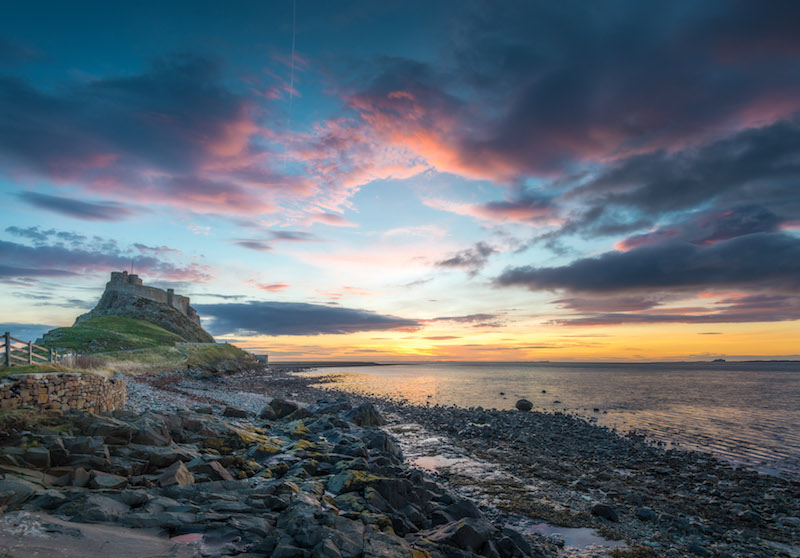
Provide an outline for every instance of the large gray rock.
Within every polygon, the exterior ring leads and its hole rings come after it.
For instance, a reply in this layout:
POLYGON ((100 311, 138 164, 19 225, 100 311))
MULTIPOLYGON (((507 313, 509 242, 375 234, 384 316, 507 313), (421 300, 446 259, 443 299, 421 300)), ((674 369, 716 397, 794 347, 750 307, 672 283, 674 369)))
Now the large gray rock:
POLYGON ((385 425, 386 421, 371 402, 364 402, 346 413, 343 417, 361 427, 373 427, 385 425))
POLYGON ((287 401, 279 398, 276 398, 271 401, 269 405, 275 412, 276 418, 280 419, 286 417, 298 409, 298 405, 292 402, 287 401))
POLYGON ((525 412, 532 410, 533 406, 531 402, 525 399, 521 399, 517 401, 516 405, 515 405, 518 410, 525 412))
POLYGON ((369 439, 366 444, 369 449, 377 450, 381 454, 386 456, 395 464, 402 462, 403 458, 402 451, 394 439, 390 435, 383 431, 377 431, 369 439))
POLYGON ((130 507, 120 501, 101 494, 91 494, 81 503, 77 503, 72 505, 68 504, 59 509, 65 511, 75 519, 88 522, 110 522, 129 512, 130 507), (72 514, 69 510, 64 510, 65 507, 72 508, 72 514))
POLYGON ((43 492, 40 487, 21 479, 7 478, 0 480, 0 506, 7 505, 9 509, 16 509, 20 507, 31 498, 38 494, 43 492))
POLYGON ((420 532, 419 535, 433 542, 451 545, 464 550, 480 553, 484 547, 495 533, 495 528, 487 521, 479 519, 467 518, 446 524, 431 530, 420 532))
POLYGON ((246 418, 249 416, 248 412, 242 409, 228 406, 224 409, 223 413, 222 413, 224 417, 237 418, 246 418))
POLYGON ((146 457, 151 465, 158 468, 170 466, 176 461, 183 461, 188 462, 201 456, 195 448, 184 446, 173 445, 165 447, 142 447, 140 453, 141 457, 146 457))
POLYGON ((190 472, 206 475, 212 480, 226 480, 231 481, 235 480, 231 473, 223 466, 218 461, 214 460, 206 461, 203 457, 199 457, 185 464, 187 468, 190 472))
POLYGON ((50 451, 43 447, 30 447, 25 451, 24 460, 33 467, 40 469, 48 469, 51 465, 51 460, 50 451))
POLYGON ((183 463, 182 461, 177 461, 164 471, 157 481, 160 486, 165 487, 174 485, 183 486, 192 484, 196 481, 193 476, 183 463))
POLYGON ((618 514, 615 508, 608 504, 599 503, 591 506, 591 514, 608 520, 614 522, 618 522, 619 518, 618 514))
POLYGON ((91 488, 100 489, 121 489, 127 486, 128 480, 126 477, 94 470, 91 473, 89 485, 91 488))
POLYGON ((148 418, 144 418, 135 423, 136 431, 132 440, 134 443, 152 446, 169 446, 173 441, 169 431, 163 420, 153 420, 148 418))

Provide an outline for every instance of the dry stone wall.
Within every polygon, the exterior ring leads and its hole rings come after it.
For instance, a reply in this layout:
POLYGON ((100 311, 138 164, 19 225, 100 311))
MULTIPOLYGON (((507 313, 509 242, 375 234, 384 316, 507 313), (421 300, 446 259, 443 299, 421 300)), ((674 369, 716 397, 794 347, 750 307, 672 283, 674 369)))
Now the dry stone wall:
POLYGON ((111 379, 90 374, 68 373, 50 373, 48 374, 13 374, 0 381, 0 410, 15 409, 23 407, 64 411, 74 409, 95 413, 115 410, 123 407, 127 395, 124 377, 120 373, 111 379))

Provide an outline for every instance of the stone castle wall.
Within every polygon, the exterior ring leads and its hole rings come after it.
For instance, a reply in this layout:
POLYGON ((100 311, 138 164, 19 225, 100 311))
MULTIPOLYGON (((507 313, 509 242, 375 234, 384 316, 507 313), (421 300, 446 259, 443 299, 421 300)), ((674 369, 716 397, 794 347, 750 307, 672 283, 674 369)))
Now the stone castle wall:
POLYGON ((125 380, 120 373, 111 379, 90 374, 70 373, 49 373, 47 374, 12 374, 0 381, 0 410, 17 409, 23 407, 66 411, 70 409, 75 409, 95 413, 111 411, 124 407, 127 395, 125 380))
POLYGON ((190 305, 190 299, 184 296, 175 294, 173 289, 164 290, 154 287, 144 286, 141 279, 136 274, 129 274, 125 271, 121 272, 111 272, 111 279, 106 286, 106 291, 114 291, 127 295, 150 300, 171 306, 193 320, 199 325, 200 321, 199 317, 196 312, 190 305))

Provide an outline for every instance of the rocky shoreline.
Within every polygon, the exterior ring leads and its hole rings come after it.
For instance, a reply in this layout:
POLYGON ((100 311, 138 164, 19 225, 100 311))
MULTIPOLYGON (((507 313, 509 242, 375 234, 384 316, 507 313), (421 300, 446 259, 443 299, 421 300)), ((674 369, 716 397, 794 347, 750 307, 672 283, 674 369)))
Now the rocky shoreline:
POLYGON ((140 540, 143 555, 206 556, 567 556, 800 556, 800 483, 733 468, 707 455, 653 447, 638 437, 623 437, 568 415, 418 406, 327 391, 310 386, 318 381, 273 368, 201 379, 182 373, 129 377, 127 409, 102 416, 72 412, 15 435, 0 452, 0 510, 0 548, 13 557, 32 544, 66 549, 76 536, 88 543, 103 535, 81 531, 88 524, 114 524, 121 539, 140 540), (608 545, 575 547, 534 527, 543 522, 597 532, 608 545))

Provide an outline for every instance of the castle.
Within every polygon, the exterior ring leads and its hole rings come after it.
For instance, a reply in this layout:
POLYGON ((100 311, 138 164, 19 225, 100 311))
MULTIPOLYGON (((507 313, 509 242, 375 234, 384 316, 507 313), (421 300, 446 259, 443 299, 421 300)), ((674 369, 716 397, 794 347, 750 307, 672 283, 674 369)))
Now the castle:
POLYGON ((126 271, 121 272, 111 272, 111 279, 106 285, 106 293, 115 292, 123 295, 146 299, 173 307, 198 325, 202 324, 200 318, 194 308, 190 307, 190 298, 175 294, 172 288, 165 290, 154 287, 144 286, 141 279, 135 274, 130 274, 126 271))

